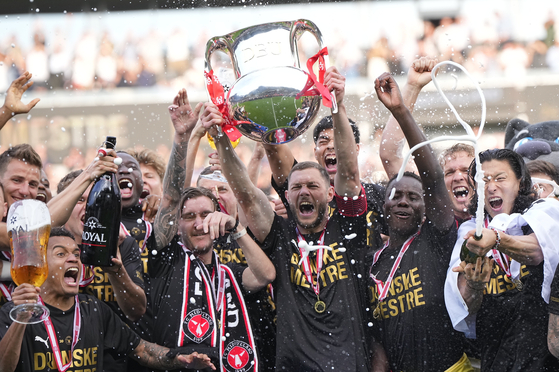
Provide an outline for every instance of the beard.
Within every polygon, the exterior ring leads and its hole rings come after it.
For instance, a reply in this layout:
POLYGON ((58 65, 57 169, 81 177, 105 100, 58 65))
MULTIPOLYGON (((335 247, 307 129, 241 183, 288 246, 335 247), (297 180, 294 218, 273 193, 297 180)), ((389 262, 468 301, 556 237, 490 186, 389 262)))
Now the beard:
POLYGON ((206 246, 195 246, 187 235, 182 235, 182 240, 183 244, 197 256, 203 255, 209 252, 213 249, 213 241, 209 241, 211 242, 206 246))
POLYGON ((328 206, 325 202, 324 204, 318 205, 317 211, 317 216, 315 220, 310 223, 305 224, 299 220, 297 213, 297 207, 290 203, 290 209, 293 216, 297 225, 303 228, 308 229, 312 229, 320 225, 323 221, 327 211, 328 206))

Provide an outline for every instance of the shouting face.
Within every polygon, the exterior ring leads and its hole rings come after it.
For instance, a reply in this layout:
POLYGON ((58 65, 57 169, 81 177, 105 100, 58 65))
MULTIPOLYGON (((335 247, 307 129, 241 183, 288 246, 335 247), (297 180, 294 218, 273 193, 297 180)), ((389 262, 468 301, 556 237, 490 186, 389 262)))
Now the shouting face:
POLYGON ((142 176, 139 164, 135 158, 125 153, 119 152, 118 156, 122 158, 122 162, 119 166, 117 174, 117 179, 121 192, 122 204, 122 208, 125 209, 129 208, 138 204, 143 188, 143 183, 142 176))
POLYGON ((318 170, 314 168, 294 171, 291 175, 289 179, 288 189, 285 194, 289 204, 292 213, 302 233, 310 233, 319 231, 323 228, 322 224, 326 221, 328 204, 332 200, 334 193, 333 187, 329 185, 318 170))
POLYGON ((492 160, 482 163, 482 168, 484 172, 485 190, 485 209, 492 218, 501 213, 511 214, 515 200, 518 195, 520 187, 520 181, 516 176, 508 161, 502 160, 492 160))

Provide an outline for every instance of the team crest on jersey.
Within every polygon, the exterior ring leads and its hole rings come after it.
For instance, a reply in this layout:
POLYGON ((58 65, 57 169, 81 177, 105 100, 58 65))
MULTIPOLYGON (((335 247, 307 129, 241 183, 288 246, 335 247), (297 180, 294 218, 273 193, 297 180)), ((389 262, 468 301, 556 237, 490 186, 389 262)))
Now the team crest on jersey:
POLYGON ((196 309, 187 314, 184 320, 183 325, 183 331, 186 337, 193 341, 193 342, 200 343, 210 336, 214 329, 214 323, 210 315, 204 312, 200 309, 196 309))
POLYGON ((251 346, 244 342, 236 340, 228 344, 224 351, 224 355, 226 358, 227 362, 225 365, 225 369, 229 372, 247 372, 252 370, 254 365, 254 351, 251 346))

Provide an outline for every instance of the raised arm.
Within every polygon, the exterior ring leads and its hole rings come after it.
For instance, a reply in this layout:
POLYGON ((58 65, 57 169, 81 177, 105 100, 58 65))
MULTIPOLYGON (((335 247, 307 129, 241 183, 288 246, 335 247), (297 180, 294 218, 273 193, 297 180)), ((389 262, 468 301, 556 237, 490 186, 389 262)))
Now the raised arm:
POLYGON ((74 207, 88 187, 99 177, 106 172, 111 172, 116 173, 119 167, 114 163, 114 159, 118 156, 114 150, 109 149, 106 156, 101 156, 97 158, 60 193, 50 200, 47 205, 52 219, 51 224, 53 227, 62 226, 67 222, 70 217, 74 207))
MULTIPOLYGON (((231 233, 230 237, 236 240, 242 250, 247 262, 248 267, 243 271, 242 282, 244 288, 249 291, 257 291, 263 288, 274 280, 276 276, 276 271, 274 266, 264 252, 250 236, 246 233, 246 229, 239 223, 235 231, 231 233)), ((202 228, 205 233, 209 232, 212 240, 216 239, 220 236, 224 236, 226 232, 233 228, 236 223, 235 219, 230 216, 220 212, 215 212, 208 215, 205 219, 203 224, 198 228, 202 228)))
MULTIPOLYGON (((142 263, 139 255, 136 262, 130 262, 124 265, 120 248, 117 252, 117 257, 112 259, 113 266, 101 268, 108 274, 109 281, 112 285, 115 299, 125 316, 132 321, 136 321, 142 317, 146 310, 147 302, 144 289, 139 286, 132 280, 130 275, 134 275, 136 271, 133 266, 140 267, 142 263), (131 273, 127 272, 131 269, 131 273)), ((139 248, 134 239, 130 237, 133 246, 132 248, 139 252, 139 248)), ((128 242, 123 244, 129 244, 128 242)))
POLYGON ((214 138, 221 162, 222 172, 226 178, 244 212, 248 222, 248 226, 257 239, 262 242, 266 237, 270 231, 274 216, 274 213, 264 193, 253 184, 249 177, 245 166, 238 157, 226 135, 218 136, 215 126, 222 126, 224 119, 216 106, 211 103, 206 103, 201 118, 204 126, 214 138))
MULTIPOLYGON (((455 223, 452 203, 445 186, 443 172, 432 150, 431 146, 427 145, 419 148, 413 153, 418 170, 422 181, 425 193, 424 197, 427 217, 431 220, 440 231, 446 231, 455 223)), ((380 100, 391 112, 400 125, 409 144, 410 148, 426 140, 425 136, 413 118, 410 112, 405 106, 397 84, 392 76, 388 73, 385 73, 375 80, 375 89, 380 100)))
POLYGON ((194 170, 195 162, 199 147, 202 139, 206 134, 206 129, 202 125, 201 120, 198 119, 189 141, 187 152, 186 161, 186 168, 184 188, 192 186, 192 178, 194 170))
POLYGON ((176 216, 182 190, 185 183, 186 161, 186 154, 191 133, 198 119, 202 105, 200 102, 193 111, 188 100, 186 89, 182 89, 175 97, 173 103, 169 108, 171 118, 175 131, 174 139, 170 157, 166 170, 163 182, 163 194, 160 208, 156 216, 154 224, 154 235, 156 243, 156 249, 160 250, 170 243, 177 231, 176 216))
POLYGON ((30 81, 32 74, 26 71, 15 80, 11 84, 6 93, 6 96, 4 104, 0 110, 0 129, 15 115, 28 112, 41 100, 37 98, 25 105, 21 100, 21 99, 26 90, 34 83, 30 81))
MULTIPOLYGON (((389 179, 396 175, 401 167, 403 160, 403 151, 405 144, 405 137, 396 119, 391 115, 382 133, 379 154, 384 168, 389 179)), ((431 81, 431 71, 437 63, 437 59, 431 59, 426 57, 422 57, 414 60, 408 71, 408 76, 406 84, 402 90, 403 103, 412 113, 421 89, 431 81)), ((414 162, 409 162, 406 168, 412 172, 416 170, 414 162)))
POLYGON ((325 85, 329 91, 334 91, 338 105, 338 112, 332 114, 334 138, 334 145, 337 161, 337 170, 334 181, 334 186, 337 194, 341 196, 353 197, 359 195, 361 191, 361 185, 359 176, 358 155, 357 147, 347 114, 343 100, 345 92, 345 77, 342 76, 335 67, 331 67, 326 71, 325 78, 325 85))
POLYGON ((284 185, 287 181, 288 176, 294 163, 295 159, 287 144, 277 145, 263 144, 270 167, 273 179, 278 186, 284 185))

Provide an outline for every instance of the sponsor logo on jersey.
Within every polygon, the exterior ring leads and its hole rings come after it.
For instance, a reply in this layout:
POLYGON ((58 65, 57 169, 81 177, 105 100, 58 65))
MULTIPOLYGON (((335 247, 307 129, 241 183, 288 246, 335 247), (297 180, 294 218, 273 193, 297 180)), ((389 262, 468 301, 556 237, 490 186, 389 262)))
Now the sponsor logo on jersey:
POLYGON ((243 372, 247 372, 253 369, 254 363, 254 350, 247 343, 240 341, 233 341, 227 345, 224 351, 224 355, 227 361, 225 368, 228 371, 243 372))
POLYGON ((193 341, 193 342, 200 343, 210 336, 212 334, 214 327, 214 323, 209 314, 205 313, 200 309, 196 309, 187 314, 183 323, 183 331, 186 337, 193 341))
POLYGON ((46 348, 49 348, 49 344, 48 343, 49 338, 48 335, 46 339, 44 339, 39 336, 35 336, 35 341, 41 342, 44 343, 46 348))

